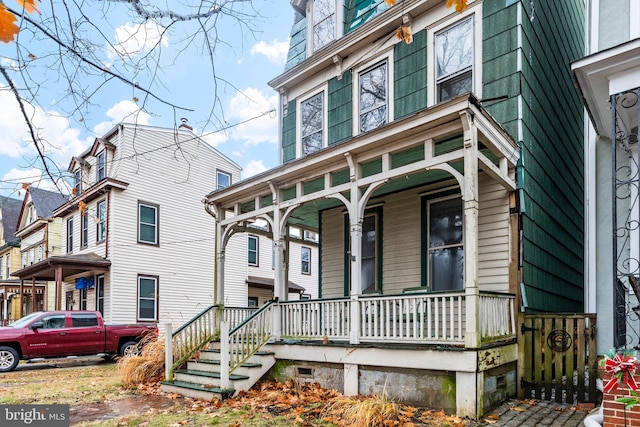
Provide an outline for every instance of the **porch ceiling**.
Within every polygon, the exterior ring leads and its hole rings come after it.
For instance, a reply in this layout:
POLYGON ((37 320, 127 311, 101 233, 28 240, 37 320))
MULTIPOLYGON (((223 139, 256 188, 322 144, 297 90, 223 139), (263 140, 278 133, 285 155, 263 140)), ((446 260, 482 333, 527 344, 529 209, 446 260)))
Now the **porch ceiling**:
POLYGON ((16 276, 23 280, 33 278, 41 280, 56 280, 56 269, 62 270, 62 279, 74 275, 94 271, 107 271, 111 265, 110 261, 94 253, 63 256, 54 256, 34 264, 12 273, 12 276, 16 276))
POLYGON ((220 211, 231 211, 235 214, 228 222, 241 222, 272 213, 275 198, 280 209, 295 208, 289 220, 289 224, 318 229, 318 211, 343 205, 331 195, 339 194, 348 199, 353 181, 363 190, 377 182, 386 182, 373 193, 373 198, 414 187, 427 185, 451 179, 453 175, 439 168, 444 164, 462 173, 464 166, 463 115, 477 128, 480 153, 480 167, 504 185, 515 188, 513 181, 506 177, 507 171, 514 168, 519 157, 519 149, 509 135, 482 107, 474 95, 464 95, 445 103, 439 104, 410 116, 298 159, 209 194, 205 202, 220 211))

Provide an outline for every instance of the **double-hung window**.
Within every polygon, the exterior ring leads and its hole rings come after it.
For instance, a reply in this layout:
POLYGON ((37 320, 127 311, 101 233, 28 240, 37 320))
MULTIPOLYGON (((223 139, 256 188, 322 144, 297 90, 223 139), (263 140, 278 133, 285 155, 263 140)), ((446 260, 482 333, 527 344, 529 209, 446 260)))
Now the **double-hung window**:
POLYGON ((473 90, 474 37, 473 18, 470 17, 451 26, 435 35, 436 69, 437 102, 442 102, 473 90))
POLYGON ((427 203, 428 233, 427 239, 428 243, 428 260, 429 286, 432 291, 445 291, 460 290, 464 288, 464 259, 463 236, 463 222, 462 199, 458 197, 434 200, 427 203))
MULTIPOLYGON (((2 257, 0 257, 0 280, 3 279, 4 270, 3 269, 3 264, 4 258, 2 257)), ((5 278, 8 279, 8 276, 5 278)))
POLYGON ((67 237, 66 241, 67 245, 67 252, 73 252, 73 240, 74 236, 73 233, 74 225, 74 221, 73 217, 67 218, 66 237, 67 237))
POLYGON ((259 266, 258 251, 258 236, 248 235, 248 266, 259 266))
POLYGON ((138 300, 137 321, 157 321, 158 288, 158 278, 153 276, 138 276, 138 300))
POLYGON ((97 207, 97 214, 96 235, 96 241, 100 242, 106 240, 106 201, 102 201, 98 202, 97 207))
POLYGON ((388 64, 386 60, 362 72, 359 77, 359 131, 362 133, 379 127, 387 123, 388 119, 388 64))
POLYGON ((313 51, 315 51, 326 45, 330 42, 336 39, 336 0, 313 0, 312 16, 313 24, 313 51))
POLYGON ((219 171, 217 171, 217 189, 220 189, 228 187, 231 185, 231 175, 225 172, 219 171))
POLYGON ((311 274, 311 249, 308 247, 303 247, 305 246, 301 247, 301 273, 307 275, 311 274))
POLYGON ((83 169, 79 168, 74 171, 74 177, 73 194, 77 195, 81 193, 82 189, 82 170, 83 169))
POLYGON ((106 151, 104 150, 97 154, 97 170, 96 181, 100 181, 105 178, 106 178, 106 151))
POLYGON ((158 243, 158 206, 140 202, 138 206, 138 216, 139 220, 138 229, 138 242, 143 243, 157 245, 158 243))
POLYGON ((302 154, 307 155, 319 150, 324 146, 324 122, 323 118, 324 112, 324 92, 320 92, 301 103, 301 130, 302 154))
POLYGON ((88 243, 88 217, 86 209, 85 211, 81 213, 80 245, 82 248, 87 247, 88 243))

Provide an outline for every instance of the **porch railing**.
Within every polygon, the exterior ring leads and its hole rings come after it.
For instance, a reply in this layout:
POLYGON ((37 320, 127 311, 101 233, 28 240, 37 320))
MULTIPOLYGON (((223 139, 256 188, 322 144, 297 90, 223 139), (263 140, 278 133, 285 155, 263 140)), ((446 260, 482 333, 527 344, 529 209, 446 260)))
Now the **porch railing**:
POLYGON ((515 296, 511 294, 489 293, 481 293, 479 302, 480 316, 480 329, 481 337, 483 342, 506 338, 517 337, 516 327, 515 296))
POLYGON ((258 310, 253 312, 250 316, 236 326, 230 331, 226 321, 222 324, 220 340, 221 368, 221 388, 229 388, 229 374, 233 372, 245 362, 261 348, 272 336, 272 320, 274 303, 270 300, 258 310))
POLYGON ((295 301, 281 302, 282 330, 283 336, 300 338, 321 339, 325 337, 333 339, 349 339, 351 324, 349 299, 325 299, 321 300, 295 301))

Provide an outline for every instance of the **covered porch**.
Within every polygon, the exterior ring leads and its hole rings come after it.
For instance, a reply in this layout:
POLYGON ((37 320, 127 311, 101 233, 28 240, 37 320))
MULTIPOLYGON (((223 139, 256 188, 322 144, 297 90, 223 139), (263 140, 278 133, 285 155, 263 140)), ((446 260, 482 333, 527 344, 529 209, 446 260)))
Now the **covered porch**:
POLYGON ((514 217, 515 168, 519 158, 519 148, 472 95, 465 95, 344 141, 208 195, 204 206, 216 220, 216 306, 173 333, 171 356, 179 365, 197 350, 187 350, 191 344, 220 336, 220 387, 230 389, 230 375, 260 349, 267 348, 287 366, 309 367, 300 372, 331 372, 312 378, 350 394, 367 393, 366 377, 377 384, 382 377, 398 380, 386 386, 392 397, 406 397, 410 381, 439 384, 425 394, 436 395, 448 389, 450 406, 442 407, 464 416, 478 417, 491 402, 485 389, 497 378, 509 377, 515 395, 517 246, 517 221, 514 217), (274 243, 274 298, 242 321, 236 310, 225 304, 225 251, 232 236, 251 231, 256 220, 268 222, 267 233, 274 243), (287 250, 288 226, 319 233, 320 262, 317 300, 287 301, 289 264, 287 250))

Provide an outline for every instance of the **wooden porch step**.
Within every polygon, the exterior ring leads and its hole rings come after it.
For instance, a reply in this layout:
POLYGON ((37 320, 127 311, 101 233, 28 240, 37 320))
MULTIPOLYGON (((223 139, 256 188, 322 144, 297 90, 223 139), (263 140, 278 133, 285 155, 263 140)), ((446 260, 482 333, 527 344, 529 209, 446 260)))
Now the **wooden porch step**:
MULTIPOLYGON (((220 366, 220 361, 218 360, 199 360, 197 361, 189 361, 191 362, 195 362, 205 364, 216 365, 220 366)), ((240 366, 244 368, 257 368, 262 366, 262 364, 260 363, 248 363, 246 362, 240 365, 240 366)))
MULTIPOLYGON (((198 370, 188 369, 179 369, 174 371, 174 374, 182 374, 191 375, 210 378, 220 379, 220 372, 214 372, 198 370)), ((229 377, 230 381, 243 380, 250 378, 248 376, 242 375, 231 374, 229 377)))
POLYGON ((215 399, 222 400, 227 399, 235 393, 235 390, 231 389, 222 389, 218 387, 208 387, 203 385, 180 381, 174 381, 162 381, 160 382, 162 389, 165 393, 177 393, 189 397, 198 399, 211 400, 215 399))

